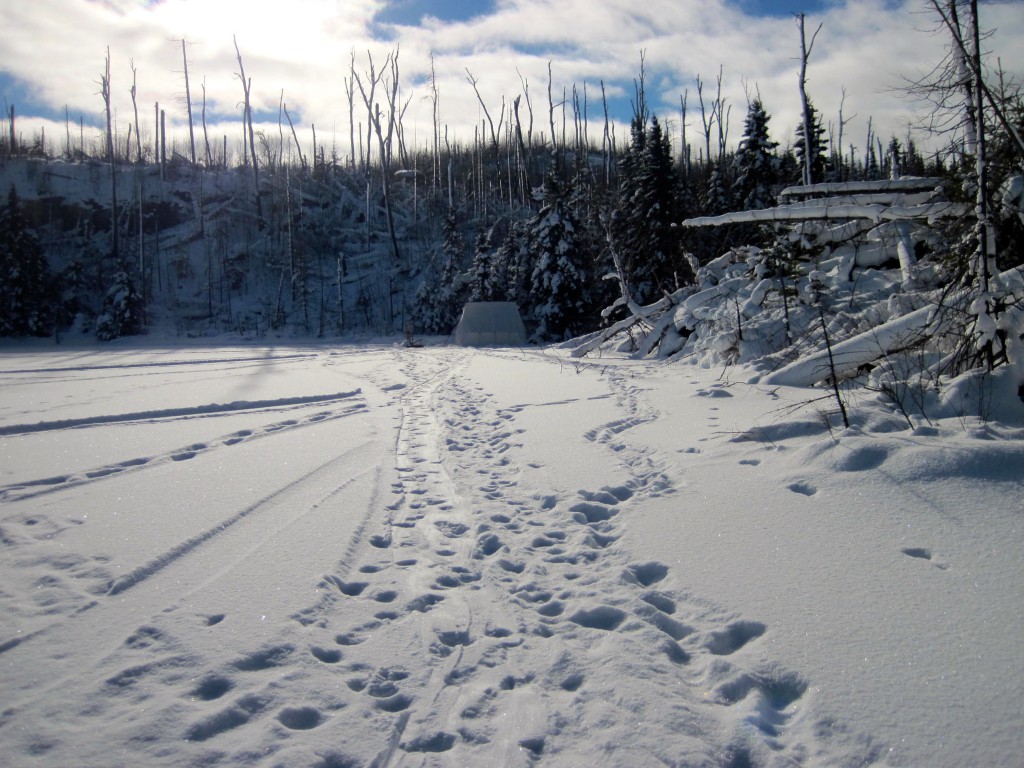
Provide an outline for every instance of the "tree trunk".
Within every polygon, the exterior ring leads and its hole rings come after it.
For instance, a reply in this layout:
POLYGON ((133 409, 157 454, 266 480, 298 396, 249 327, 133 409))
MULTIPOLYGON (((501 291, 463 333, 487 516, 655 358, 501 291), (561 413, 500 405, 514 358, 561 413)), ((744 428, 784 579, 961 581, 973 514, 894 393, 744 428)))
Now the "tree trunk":
POLYGON ((196 154, 193 123, 193 119, 190 92, 190 88, 187 64, 186 43, 184 37, 181 41, 183 60, 187 109, 188 117, 190 144, 191 162, 193 166, 196 164, 196 154))
POLYGON ((242 83, 244 95, 244 117, 248 135, 248 146, 252 161, 255 199, 259 229, 263 229, 265 225, 263 216, 262 201, 259 186, 258 162, 255 150, 255 143, 252 125, 252 114, 250 97, 251 89, 251 79, 246 78, 242 59, 236 38, 233 37, 239 68, 239 77, 242 83))
MULTIPOLYGON (((107 134, 107 151, 111 177, 111 255, 116 265, 119 260, 118 216, 116 163, 112 122, 111 95, 110 54, 108 46, 105 64, 105 72, 101 79, 101 92, 105 107, 107 134)), ((13 109, 12 111, 12 125, 13 123, 13 109)))
POLYGON ((132 60, 130 63, 133 76, 133 81, 130 93, 131 93, 134 116, 134 122, 136 137, 137 151, 136 156, 137 164, 141 165, 143 161, 142 155, 141 136, 139 128, 139 122, 137 102, 137 90, 136 79, 137 71, 132 60))
POLYGON ((809 105, 806 89, 806 75, 807 65, 816 36, 821 29, 821 24, 812 36, 808 46, 805 34, 805 15, 801 13, 797 17, 800 34, 801 52, 801 59, 799 81, 799 86, 802 108, 804 136, 804 153, 803 184, 808 185, 814 184, 813 171, 812 140, 811 133, 812 129, 809 105))

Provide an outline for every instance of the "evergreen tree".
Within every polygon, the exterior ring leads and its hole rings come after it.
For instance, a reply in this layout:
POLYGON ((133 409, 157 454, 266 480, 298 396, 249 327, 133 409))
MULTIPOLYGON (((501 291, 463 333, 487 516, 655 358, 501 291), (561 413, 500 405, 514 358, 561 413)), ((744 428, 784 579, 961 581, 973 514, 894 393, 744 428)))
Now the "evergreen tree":
POLYGON ((76 252, 71 260, 60 274, 57 281, 58 291, 58 326, 67 327, 74 325, 78 317, 88 312, 87 290, 88 280, 85 262, 81 252, 76 252))
POLYGON ((712 164, 712 168, 705 192, 702 198, 702 205, 703 215, 712 216, 723 214, 730 210, 732 196, 727 188, 721 163, 716 162, 712 164))
POLYGON ((0 336, 45 336, 52 330, 53 312, 53 283, 48 263, 38 240, 24 216, 16 190, 12 184, 6 205, 0 208, 0 336))
POLYGON ((902 153, 900 144, 896 137, 892 136, 886 152, 886 173, 889 178, 897 178, 902 175, 902 153))
POLYGON ((557 161, 545 178, 541 191, 541 208, 532 221, 530 229, 534 266, 531 278, 531 301, 533 308, 532 316, 536 324, 535 337, 544 340, 563 340, 583 330, 585 275, 583 256, 577 238, 579 228, 570 204, 570 199, 559 183, 557 161))
POLYGON ((869 145, 867 151, 867 159, 865 171, 867 180, 878 180, 881 176, 881 170, 878 163, 878 159, 873 145, 869 145))
POLYGON ((645 132, 639 119, 634 119, 631 143, 620 164, 620 182, 618 202, 613 218, 612 233, 616 248, 622 259, 625 273, 635 300, 642 304, 655 300, 663 293, 693 280, 688 262, 682 257, 680 229, 672 226, 682 219, 681 186, 675 165, 672 161, 670 143, 656 116, 652 116, 650 129, 645 132))
POLYGON ((140 333, 143 325, 143 309, 142 298, 136 286, 129 263, 121 262, 115 272, 113 278, 113 284, 105 296, 99 317, 96 322, 96 335, 99 340, 106 341, 121 337, 140 333))
MULTIPOLYGON (((826 131, 822 124, 822 119, 812 103, 808 100, 809 123, 811 127, 810 146, 811 168, 811 183, 820 183, 826 181, 827 163, 827 144, 826 131)), ((799 168, 803 170, 805 163, 806 151, 803 122, 797 126, 795 148, 796 156, 799 161, 799 168)))
POLYGON ((529 240, 524 221, 513 221, 494 259, 493 266, 495 284, 503 287, 503 298, 516 303, 525 319, 529 316, 532 305, 530 298, 530 281, 533 270, 533 264, 529 246, 529 240))
POLYGON ((916 144, 911 137, 908 136, 902 157, 901 168, 902 174, 908 176, 924 176, 929 175, 925 160, 918 150, 916 144))
POLYGON ((487 231, 481 231, 478 235, 473 263, 471 270, 471 280, 468 301, 475 302, 486 302, 499 300, 498 295, 501 291, 494 281, 495 276, 494 261, 489 234, 487 231))
POLYGON ((442 250, 442 269, 422 284, 417 293, 415 315, 424 332, 432 334, 448 334, 454 329, 465 300, 465 292, 461 272, 465 248, 465 242, 459 229, 454 210, 449 209, 442 226, 443 243, 442 250))
POLYGON ((760 99, 756 98, 749 104, 743 136, 739 144, 735 160, 736 177, 733 186, 736 210, 756 210, 770 208, 775 204, 774 188, 778 183, 780 162, 775 152, 778 143, 770 140, 768 129, 770 117, 766 112, 760 99))

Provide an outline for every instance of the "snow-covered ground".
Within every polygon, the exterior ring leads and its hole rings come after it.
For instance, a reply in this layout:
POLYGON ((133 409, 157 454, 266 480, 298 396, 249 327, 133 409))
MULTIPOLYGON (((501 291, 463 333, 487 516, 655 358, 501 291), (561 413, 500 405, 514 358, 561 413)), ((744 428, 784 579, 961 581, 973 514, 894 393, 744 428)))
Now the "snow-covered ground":
POLYGON ((953 419, 913 430, 876 400, 851 403, 853 428, 830 428, 820 391, 737 383, 742 377, 682 364, 609 358, 574 361, 553 350, 472 350, 450 347, 256 345, 148 348, 120 342, 106 347, 6 346, 0 366, 0 763, 15 766, 648 766, 1018 766, 1024 750, 1024 432, 1020 427, 953 419))

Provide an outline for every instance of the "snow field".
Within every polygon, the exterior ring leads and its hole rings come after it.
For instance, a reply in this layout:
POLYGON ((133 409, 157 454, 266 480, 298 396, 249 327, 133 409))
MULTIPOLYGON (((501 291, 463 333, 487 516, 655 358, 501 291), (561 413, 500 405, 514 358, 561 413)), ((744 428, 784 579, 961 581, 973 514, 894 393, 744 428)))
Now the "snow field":
POLYGON ((0 746, 14 765, 247 765, 260 766, 581 765, 779 766, 1011 764, 1020 751, 1021 630, 1021 433, 1015 428, 950 422, 912 431, 876 403, 856 403, 854 428, 837 431, 812 391, 732 383, 721 371, 618 359, 567 361, 553 350, 363 347, 134 350, 126 346, 84 351, 9 352, 0 359, 0 576, 0 746))

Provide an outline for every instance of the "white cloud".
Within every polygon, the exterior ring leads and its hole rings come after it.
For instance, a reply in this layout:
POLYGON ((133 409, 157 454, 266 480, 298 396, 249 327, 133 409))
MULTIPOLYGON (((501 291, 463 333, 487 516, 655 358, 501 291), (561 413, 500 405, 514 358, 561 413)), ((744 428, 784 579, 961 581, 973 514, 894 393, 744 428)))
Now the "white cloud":
MULTIPOLYGON (((341 154, 347 153, 348 109, 344 89, 351 52, 356 51, 358 72, 365 73, 368 48, 379 67, 388 52, 399 46, 404 100, 412 96, 407 114, 406 139, 425 146, 431 134, 429 92, 430 52, 434 52, 442 115, 452 134, 468 139, 483 116, 465 73, 471 71, 496 122, 504 99, 507 111, 527 78, 534 107, 535 131, 547 131, 548 62, 552 65, 556 102, 564 90, 587 83, 592 137, 600 135, 600 80, 610 96, 631 96, 642 50, 646 51, 649 106, 678 127, 680 95, 689 90, 691 142, 698 126, 695 77, 704 77, 706 99, 722 67, 723 93, 731 107, 730 139, 738 140, 746 107, 744 87, 758 88, 772 117, 774 137, 785 145, 791 138, 799 110, 797 83, 799 39, 793 18, 751 18, 723 0, 499 0, 495 12, 456 24, 429 20, 421 26, 388 28, 389 40, 374 40, 373 14, 384 5, 380 0, 294 0, 286 5, 272 0, 35 0, 31 3, 8 3, 0 12, 0 49, 5 50, 5 71, 30 85, 36 99, 97 121, 102 109, 97 83, 110 45, 116 106, 122 120, 131 112, 129 58, 138 67, 140 111, 151 121, 154 102, 160 101, 173 125, 183 125, 185 113, 180 38, 187 39, 192 96, 196 112, 204 81, 210 121, 233 119, 242 95, 231 36, 237 37, 257 107, 276 115, 282 89, 292 117, 306 128, 315 121, 321 142, 335 132, 341 154)), ((854 143, 862 153, 868 116, 881 136, 903 135, 913 106, 891 93, 902 77, 916 77, 941 58, 946 38, 922 31, 935 25, 918 0, 895 4, 881 0, 849 0, 807 20, 809 32, 823 24, 809 67, 809 90, 826 120, 836 123, 842 92, 846 88, 845 117, 856 116, 846 128, 844 144, 854 143)), ((1005 68, 1020 75, 1024 48, 1024 17, 1017 2, 982 5, 983 23, 1001 27, 989 44, 999 51, 1005 68)), ((357 109, 356 119, 365 123, 365 110, 357 109)))

